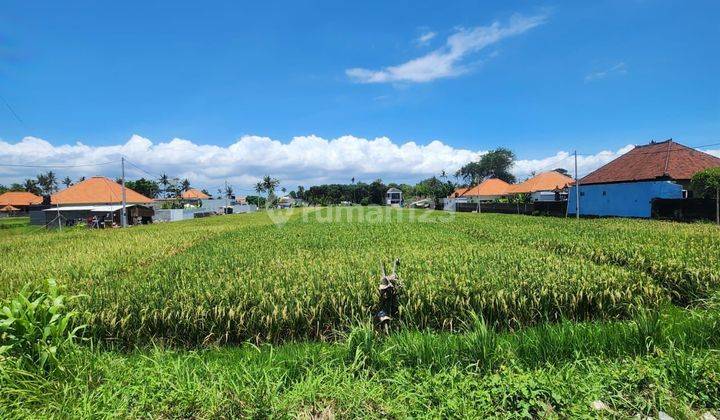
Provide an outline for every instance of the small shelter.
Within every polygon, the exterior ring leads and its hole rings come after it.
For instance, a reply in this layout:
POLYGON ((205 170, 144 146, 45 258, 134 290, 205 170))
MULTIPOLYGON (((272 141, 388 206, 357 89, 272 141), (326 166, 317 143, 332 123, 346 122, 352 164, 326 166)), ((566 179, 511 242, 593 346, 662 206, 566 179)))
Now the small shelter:
POLYGON ((402 197, 402 192, 400 189, 392 187, 387 190, 386 195, 386 205, 391 206, 401 206, 403 200, 402 197))
MULTIPOLYGON (((579 187, 580 214, 592 216, 612 216, 650 218, 652 210, 652 201, 657 198, 680 199, 692 196, 690 182, 693 175, 702 170, 714 167, 720 167, 720 158, 680 144, 671 139, 661 142, 652 142, 646 145, 637 146, 630 151, 592 172, 578 181, 579 187)), ((576 194, 574 186, 569 192, 568 213, 574 215, 576 211, 576 194)))
POLYGON ((7 205, 1 208, 0 209, 0 213, 7 215, 13 215, 20 211, 20 209, 11 205, 7 205))

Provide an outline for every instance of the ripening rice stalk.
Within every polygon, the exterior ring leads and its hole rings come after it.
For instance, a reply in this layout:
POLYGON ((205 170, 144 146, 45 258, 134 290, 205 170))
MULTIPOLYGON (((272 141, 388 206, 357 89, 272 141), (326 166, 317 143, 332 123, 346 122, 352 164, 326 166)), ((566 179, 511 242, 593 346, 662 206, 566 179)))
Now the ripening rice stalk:
POLYGON ((399 322, 408 328, 453 331, 467 330, 472 312, 493 328, 516 328, 546 322, 628 318, 638 308, 653 308, 670 299, 680 303, 707 296, 720 285, 720 245, 717 232, 702 225, 680 225, 657 222, 618 220, 579 221, 554 218, 459 214, 446 222, 442 212, 430 213, 424 218, 397 217, 398 209, 387 212, 390 217, 360 217, 373 209, 351 209, 353 218, 329 216, 330 208, 316 212, 318 217, 294 218, 282 226, 273 225, 265 213, 221 217, 119 230, 52 232, 1 238, 0 297, 10 296, 24 285, 42 282, 45 277, 55 277, 72 292, 91 296, 78 304, 93 334, 125 344, 159 338, 190 344, 206 343, 209 337, 223 341, 285 341, 297 339, 330 339, 363 320, 370 320, 378 302, 379 262, 400 258, 403 284, 399 322))

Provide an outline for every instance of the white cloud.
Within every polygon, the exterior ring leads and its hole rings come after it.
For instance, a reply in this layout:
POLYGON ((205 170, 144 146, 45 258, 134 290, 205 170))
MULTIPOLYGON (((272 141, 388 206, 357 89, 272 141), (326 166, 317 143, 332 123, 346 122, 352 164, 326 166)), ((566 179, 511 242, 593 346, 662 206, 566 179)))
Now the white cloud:
POLYGON ((597 80, 603 79, 609 76, 614 75, 622 75, 627 74, 627 67, 624 62, 620 62, 607 69, 591 73, 585 76, 585 82, 591 82, 597 80))
MULTIPOLYGON (((316 136, 299 136, 286 143, 260 136, 243 136, 227 147, 199 143, 177 138, 164 142, 155 143, 138 135, 134 135, 124 144, 105 146, 91 146, 80 143, 56 146, 42 139, 28 136, 16 143, 0 141, 0 183, 5 185, 31 177, 42 171, 53 169, 60 178, 101 175, 113 178, 120 175, 119 159, 122 154, 151 175, 128 164, 126 168, 129 178, 154 177, 162 173, 190 180, 193 185, 206 188, 213 192, 227 179, 240 193, 250 193, 252 185, 263 175, 270 174, 279 178, 285 187, 333 182, 347 183, 353 177, 366 183, 380 177, 387 182, 413 182, 445 171, 450 175, 465 163, 478 159, 484 151, 456 148, 437 140, 423 145, 414 142, 396 143, 385 137, 366 139, 348 135, 333 139, 326 139, 316 136), (3 164, 49 165, 55 168, 31 168, 3 166, 3 164), (109 161, 118 162, 107 165, 73 167, 67 166, 101 164, 109 161)), ((572 171, 573 158, 568 152, 561 151, 543 159, 519 159, 512 171, 521 180, 533 171, 539 172, 562 167, 572 171)), ((579 156, 580 175, 586 174, 629 150, 631 145, 615 151, 603 151, 593 155, 579 156)))
POLYGON ((420 45, 426 45, 430 41, 436 37, 437 33, 432 31, 430 31, 424 33, 416 39, 416 43, 420 45))
MULTIPOLYGON (((567 169, 571 174, 574 170, 574 155, 565 151, 559 151, 555 155, 539 159, 533 159, 517 160, 513 169, 513 173, 521 180, 527 177, 533 172, 537 173, 551 170, 559 168, 567 169)), ((590 155, 586 154, 578 155, 578 173, 580 178, 632 149, 634 145, 627 145, 615 151, 604 150, 590 155)))
POLYGON ((521 34, 546 22, 546 15, 540 15, 528 17, 518 15, 513 15, 506 25, 496 21, 487 26, 481 26, 469 29, 461 28, 447 39, 445 45, 425 55, 395 66, 386 67, 380 70, 371 70, 363 68, 352 68, 346 70, 347 76, 357 82, 363 83, 411 82, 420 83, 459 75, 468 71, 467 66, 463 64, 463 60, 469 55, 477 52, 508 37, 521 34))

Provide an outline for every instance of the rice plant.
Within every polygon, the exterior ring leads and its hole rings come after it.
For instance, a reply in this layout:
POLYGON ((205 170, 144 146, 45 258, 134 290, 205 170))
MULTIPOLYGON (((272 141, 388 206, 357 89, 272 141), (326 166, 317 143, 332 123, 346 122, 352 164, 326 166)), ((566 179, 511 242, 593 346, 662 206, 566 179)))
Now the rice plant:
POLYGON ((720 243, 715 226, 622 220, 575 220, 504 215, 474 215, 365 208, 344 210, 324 209, 292 217, 278 226, 264 213, 228 216, 107 231, 75 230, 0 236, 0 298, 9 298, 24 287, 40 287, 46 278, 54 278, 71 293, 85 293, 89 298, 73 303, 94 337, 125 346, 161 339, 191 345, 231 342, 286 342, 298 339, 334 340, 360 321, 369 320, 377 306, 378 261, 400 258, 404 288, 397 325, 411 330, 470 331, 474 313, 490 328, 512 330, 547 322, 627 319, 639 309, 654 309, 669 301, 688 303, 711 295, 718 288, 720 268, 720 243))

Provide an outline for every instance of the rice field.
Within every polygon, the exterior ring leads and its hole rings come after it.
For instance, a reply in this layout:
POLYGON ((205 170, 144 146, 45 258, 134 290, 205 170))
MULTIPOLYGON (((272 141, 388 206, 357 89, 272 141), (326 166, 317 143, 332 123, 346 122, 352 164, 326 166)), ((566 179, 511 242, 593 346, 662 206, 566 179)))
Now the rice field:
POLYGON ((266 212, 102 231, 82 228, 48 231, 19 223, 0 229, 0 301, 14 308, 0 311, 0 418, 276 418, 494 418, 659 417, 661 411, 681 419, 720 414, 720 231, 714 225, 631 220, 582 220, 486 214, 453 214, 368 207, 311 209, 305 212, 266 212), (400 258, 400 316, 387 335, 370 324, 377 307, 381 260, 388 265, 400 258), (27 290, 45 291, 48 278, 56 279, 66 297, 38 294, 23 300, 27 290), (73 325, 88 324, 73 343, 60 331, 71 316, 73 325), (37 366, 41 351, 56 351, 51 365, 37 366), (44 343, 48 331, 58 340, 44 343))
POLYGON ((188 345, 251 341, 258 343, 297 340, 332 340, 355 325, 369 320, 377 307, 380 260, 387 264, 399 257, 403 289, 399 327, 417 330, 460 332, 479 314, 494 328, 513 330, 544 322, 626 319, 639 308, 656 308, 671 302, 685 307, 711 295, 720 286, 720 235, 716 226, 703 224, 684 225, 640 220, 580 220, 484 214, 454 214, 371 208, 333 208, 281 214, 283 223, 275 224, 279 214, 255 213, 139 227, 123 230, 91 231, 81 228, 57 232, 35 231, 21 235, 4 235, 0 229, 0 298, 8 298, 27 285, 39 287, 48 278, 54 278, 72 294, 85 294, 76 304, 93 337, 126 346, 161 339, 188 345))

